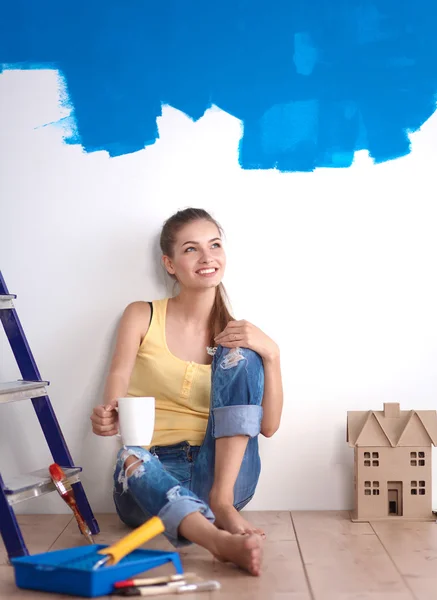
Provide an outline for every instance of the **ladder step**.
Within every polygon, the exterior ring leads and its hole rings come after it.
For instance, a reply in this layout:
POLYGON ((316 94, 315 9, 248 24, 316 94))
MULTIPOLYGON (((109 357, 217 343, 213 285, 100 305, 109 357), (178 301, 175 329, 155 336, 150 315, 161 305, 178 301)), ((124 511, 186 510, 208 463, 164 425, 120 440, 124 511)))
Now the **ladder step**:
POLYGON ((0 404, 48 395, 47 394, 46 386, 50 385, 48 381, 20 381, 8 382, 0 382, 0 404))
MULTIPOLYGON (((47 469, 42 469, 28 473, 4 480, 5 487, 4 491, 10 505, 14 505, 31 498, 38 497, 46 494, 55 491, 55 486, 52 481, 47 469)), ((77 483, 80 479, 80 473, 82 469, 79 467, 65 467, 63 469, 68 479, 71 484, 77 483)))
POLYGON ((0 310, 5 309, 10 309, 14 308, 13 300, 17 297, 14 295, 0 295, 0 310))

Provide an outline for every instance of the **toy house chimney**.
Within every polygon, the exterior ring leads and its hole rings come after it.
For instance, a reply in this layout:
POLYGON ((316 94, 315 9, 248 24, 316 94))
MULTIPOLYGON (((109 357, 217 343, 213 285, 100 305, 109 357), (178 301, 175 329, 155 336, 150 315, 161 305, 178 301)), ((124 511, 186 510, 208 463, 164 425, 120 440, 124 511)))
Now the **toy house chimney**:
POLYGON ((400 404, 398 403, 384 403, 384 417, 389 418, 399 418, 400 416, 400 404))

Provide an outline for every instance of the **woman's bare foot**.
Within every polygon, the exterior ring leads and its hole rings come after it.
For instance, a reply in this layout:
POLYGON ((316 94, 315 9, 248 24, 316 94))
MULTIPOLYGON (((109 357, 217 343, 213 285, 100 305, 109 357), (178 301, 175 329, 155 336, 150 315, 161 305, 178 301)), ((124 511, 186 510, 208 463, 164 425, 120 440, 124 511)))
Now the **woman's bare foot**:
POLYGON ((260 536, 264 539, 265 535, 264 531, 254 526, 249 522, 236 510, 232 504, 217 504, 211 503, 211 509, 216 517, 215 524, 217 527, 226 531, 232 534, 256 534, 260 536))
POLYGON ((218 529, 213 523, 209 521, 199 512, 195 512, 184 517, 179 526, 178 532, 180 536, 200 545, 208 550, 219 560, 223 562, 231 562, 255 576, 259 575, 261 571, 262 555, 262 547, 263 543, 261 537, 255 534, 248 535, 234 534, 218 529))
POLYGON ((231 534, 226 531, 220 531, 217 536, 215 549, 212 551, 215 557, 222 562, 231 562, 255 576, 259 576, 261 572, 262 558, 262 541, 259 535, 253 534, 249 535, 231 534))

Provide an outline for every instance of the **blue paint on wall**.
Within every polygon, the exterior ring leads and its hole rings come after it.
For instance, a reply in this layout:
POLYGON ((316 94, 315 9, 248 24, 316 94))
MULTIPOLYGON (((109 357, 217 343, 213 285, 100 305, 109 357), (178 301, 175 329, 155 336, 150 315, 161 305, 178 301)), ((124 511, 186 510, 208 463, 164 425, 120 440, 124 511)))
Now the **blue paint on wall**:
POLYGON ((417 130, 435 110, 437 86, 437 3, 433 0, 311 0, 221 0, 215 3, 196 0, 77 0, 68 4, 53 0, 5 0, 0 23, 0 63, 33 69, 48 65, 58 68, 65 78, 79 134, 69 142, 80 142, 86 151, 107 150, 112 157, 139 150, 158 139, 156 119, 164 102, 198 120, 213 103, 243 121, 244 132, 240 145, 240 164, 245 168, 277 168, 284 171, 312 170, 317 167, 349 167, 355 151, 366 148, 377 163, 409 153, 408 131, 417 130))
POLYGON ((295 51, 293 59, 296 68, 296 72, 301 75, 310 75, 313 71, 318 59, 318 54, 317 49, 314 45, 308 33, 302 32, 294 34, 294 39, 295 51))

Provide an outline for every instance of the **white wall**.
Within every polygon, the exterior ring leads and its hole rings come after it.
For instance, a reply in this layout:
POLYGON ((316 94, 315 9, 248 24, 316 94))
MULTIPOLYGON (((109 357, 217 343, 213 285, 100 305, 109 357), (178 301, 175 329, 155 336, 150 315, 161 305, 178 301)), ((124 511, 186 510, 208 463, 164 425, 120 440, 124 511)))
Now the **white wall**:
MULTIPOLYGON (((242 171, 236 158, 242 125, 234 118, 214 108, 197 123, 168 106, 159 120, 160 141, 143 151, 111 160, 104 152, 86 154, 77 146, 64 145, 60 124, 49 125, 69 113, 59 108, 59 81, 55 71, 7 71, 0 76, 0 267, 11 291, 19 295, 16 305, 42 375, 51 381, 50 396, 76 463, 84 466, 84 483, 95 511, 112 511, 111 476, 117 440, 95 437, 90 431, 89 413, 100 400, 117 322, 126 304, 134 300, 159 298, 166 293, 157 264, 157 237, 162 221, 177 209, 191 204, 211 210, 227 231, 228 271, 225 279, 237 317, 249 319, 270 334, 281 346, 286 404, 281 429, 274 438, 262 441, 263 474, 251 509, 343 509, 352 506, 352 451, 345 443, 346 410, 380 409, 384 401, 399 401, 404 409, 435 409, 437 393, 437 285, 435 262, 437 254, 437 214, 436 203, 437 115, 411 136, 413 150, 410 156, 375 167, 363 151, 350 169, 284 174, 272 171, 242 171)), ((0 467, 4 475, 46 467, 51 461, 30 402, 0 406, 0 467)), ((26 512, 64 512, 63 502, 53 494, 20 506, 26 512)), ((0 380, 18 376, 4 336, 0 336, 0 380)))

